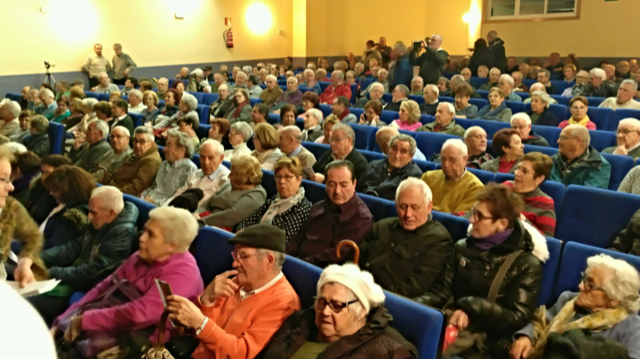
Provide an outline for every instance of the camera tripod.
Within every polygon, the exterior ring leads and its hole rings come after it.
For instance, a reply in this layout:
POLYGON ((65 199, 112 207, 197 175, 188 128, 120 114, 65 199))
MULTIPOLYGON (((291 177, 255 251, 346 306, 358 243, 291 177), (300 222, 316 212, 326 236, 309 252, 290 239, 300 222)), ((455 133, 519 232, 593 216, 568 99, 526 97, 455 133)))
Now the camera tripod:
POLYGON ((44 80, 44 83, 48 83, 51 87, 54 87, 56 82, 55 78, 54 77, 49 71, 47 68, 44 80))

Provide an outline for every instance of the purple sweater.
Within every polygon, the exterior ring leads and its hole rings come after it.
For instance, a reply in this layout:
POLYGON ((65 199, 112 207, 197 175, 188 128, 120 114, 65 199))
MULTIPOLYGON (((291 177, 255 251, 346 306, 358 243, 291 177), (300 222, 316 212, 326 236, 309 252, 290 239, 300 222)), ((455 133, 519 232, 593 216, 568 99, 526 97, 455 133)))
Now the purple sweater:
MULTIPOLYGON (((126 279, 134 285, 142 295, 138 300, 112 308, 87 311, 83 316, 82 327, 83 331, 125 331, 142 329, 150 326, 157 325, 164 309, 161 298, 154 280, 156 278, 166 281, 171 287, 173 294, 183 296, 194 302, 203 290, 203 283, 194 257, 188 252, 175 254, 166 260, 149 265, 138 258, 138 252, 136 252, 119 267, 114 274, 122 279, 126 279)), ((94 299, 109 288, 111 277, 109 277, 95 287, 81 300, 70 307, 67 312, 76 308, 94 299)), ((154 342, 157 337, 155 332, 152 338, 154 342)), ((165 339, 169 340, 169 331, 165 339)))

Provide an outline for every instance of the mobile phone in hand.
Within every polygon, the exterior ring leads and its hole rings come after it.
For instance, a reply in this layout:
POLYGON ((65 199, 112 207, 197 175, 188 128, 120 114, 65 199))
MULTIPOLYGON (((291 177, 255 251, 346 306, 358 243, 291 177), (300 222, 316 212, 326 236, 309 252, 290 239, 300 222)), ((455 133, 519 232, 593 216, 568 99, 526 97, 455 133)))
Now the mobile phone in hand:
MULTIPOLYGON (((166 282, 156 278, 155 281, 160 294, 164 309, 166 310, 168 306, 167 296, 168 297, 172 295, 172 291, 170 285, 166 282)), ((174 321, 170 319, 170 322, 173 327, 177 327, 177 326, 174 321)))
POLYGON ((420 41, 414 41, 413 46, 413 51, 416 52, 420 52, 420 51, 422 47, 422 42, 420 41))

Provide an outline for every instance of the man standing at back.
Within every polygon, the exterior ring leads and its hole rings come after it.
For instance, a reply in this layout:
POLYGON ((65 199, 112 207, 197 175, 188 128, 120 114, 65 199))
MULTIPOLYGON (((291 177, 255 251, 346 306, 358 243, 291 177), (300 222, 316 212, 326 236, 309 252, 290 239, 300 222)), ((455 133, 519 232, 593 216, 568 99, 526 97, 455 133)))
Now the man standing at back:
POLYGON ((498 37, 498 33, 492 30, 488 33, 486 37, 490 52, 492 53, 494 67, 498 68, 501 71, 506 71, 507 65, 506 51, 504 47, 504 41, 498 37))
POLYGON ((137 68, 136 63, 132 60, 130 56, 122 51, 122 44, 116 43, 113 48, 115 54, 112 60, 114 73, 113 79, 113 83, 117 85, 124 85, 125 81, 129 76, 131 72, 137 68))
POLYGON ((98 76, 101 73, 110 71, 112 67, 108 59, 103 56, 102 53, 103 48, 101 44, 98 43, 94 45, 94 55, 90 55, 86 60, 81 69, 88 75, 89 79, 89 88, 93 88, 99 85, 98 76))
POLYGON ((437 84, 438 79, 443 75, 446 64, 448 53, 440 47, 443 40, 441 35, 433 34, 429 40, 428 46, 424 49, 425 51, 421 54, 422 49, 410 53, 409 61, 411 65, 420 67, 419 76, 423 79, 425 84, 437 84))

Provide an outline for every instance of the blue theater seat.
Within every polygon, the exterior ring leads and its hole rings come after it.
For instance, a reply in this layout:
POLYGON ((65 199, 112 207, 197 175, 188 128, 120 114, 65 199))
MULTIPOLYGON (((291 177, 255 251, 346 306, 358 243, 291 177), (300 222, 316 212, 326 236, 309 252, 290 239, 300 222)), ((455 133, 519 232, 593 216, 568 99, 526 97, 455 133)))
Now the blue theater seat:
POLYGON ((540 136, 546 139, 550 147, 558 148, 558 141, 560 133, 561 133, 562 129, 556 127, 536 125, 532 125, 532 130, 536 132, 540 136))
POLYGON ((496 176, 494 173, 487 171, 467 167, 467 170, 473 174, 485 185, 491 182, 495 182, 496 180, 496 176))
POLYGON ((197 100, 198 104, 204 104, 205 93, 199 92, 187 92, 190 94, 194 96, 197 100))
POLYGON ((86 98, 87 97, 94 98, 98 100, 99 100, 99 95, 101 94, 97 93, 88 91, 85 91, 86 98))
POLYGON ((429 123, 435 122, 435 117, 430 115, 422 114, 420 120, 420 122, 424 125, 425 125, 429 123))
POLYGON ((271 198, 271 197, 276 195, 277 194, 277 190, 275 180, 275 176, 274 172, 265 170, 263 168, 262 173, 263 175, 261 183, 267 193, 267 198, 271 198))
POLYGON ((378 221, 382 219, 392 217, 396 217, 397 213, 395 205, 395 202, 388 200, 364 194, 358 193, 358 195, 365 204, 366 204, 374 218, 374 221, 378 221))
POLYGON ((613 241, 620 231, 626 227, 632 215, 640 206, 640 196, 581 186, 571 185, 566 188, 563 205, 559 215, 556 230, 556 238, 566 241, 578 242, 606 249, 613 241))
MULTIPOLYGON (((320 87, 322 92, 324 92, 327 87, 331 85, 331 82, 325 81, 321 81, 317 83, 321 86, 320 87)), ((331 75, 327 74, 328 77, 331 75)))
POLYGON ((414 101, 420 105, 421 104, 425 103, 424 98, 423 96, 415 95, 409 95, 408 97, 409 99, 414 101))
POLYGON ((12 93, 8 93, 4 96, 8 99, 18 102, 20 102, 22 98, 21 95, 21 94, 12 93))
POLYGON ((571 98, 562 96, 560 95, 550 95, 551 98, 555 99, 558 103, 559 104, 567 106, 569 106, 569 103, 571 98))
POLYGON ((327 198, 326 192, 326 188, 324 184, 322 184, 308 180, 303 179, 302 184, 305 189, 305 197, 311 201, 312 203, 316 203, 327 198))
POLYGON ((262 103, 262 100, 259 98, 250 98, 250 104, 252 107, 256 105, 258 103, 262 103))
POLYGON ((482 127, 486 131, 488 140, 491 140, 497 131, 506 128, 510 128, 510 123, 506 122, 497 121, 491 120, 476 119, 472 121, 472 125, 476 125, 482 127))
POLYGON ((443 96, 439 96, 439 102, 442 102, 455 103, 455 99, 453 97, 443 96))
MULTIPOLYGON (((557 120, 556 126, 557 124, 558 126, 560 122, 565 120, 569 118, 570 117, 570 113, 567 106, 562 104, 552 104, 549 106, 549 110, 553 113, 557 120)), ((524 112, 528 112, 532 109, 530 103, 526 103, 528 104, 524 104, 524 112)), ((551 127, 549 126, 543 126, 546 127, 551 127)))
POLYGON ((320 104, 319 107, 322 112, 324 117, 326 118, 328 116, 332 113, 331 106, 332 105, 324 104, 320 104))
POLYGON ((200 158, 199 154, 193 154, 191 159, 192 161, 196 166, 196 167, 200 169, 201 167, 200 158))
POLYGON ((141 114, 133 113, 128 113, 128 115, 132 118, 134 126, 134 128, 144 125, 144 118, 141 114))
POLYGON ((611 174, 609 186, 608 188, 611 190, 616 191, 624 178, 630 170, 634 167, 634 163, 633 158, 627 156, 623 156, 610 154, 606 154, 602 153, 601 155, 611 164, 611 174))
POLYGON ((350 113, 351 113, 359 120, 361 115, 364 113, 364 109, 352 107, 349 108, 350 113))
POLYGON ((361 150, 373 150, 375 142, 375 135, 377 131, 377 127, 364 125, 354 124, 347 124, 354 130, 355 136, 355 141, 354 145, 356 149, 361 150))
POLYGON ((553 147, 549 147, 530 145, 525 145, 524 149, 524 153, 535 152, 539 152, 549 155, 547 156, 552 156, 558 152, 558 148, 553 147))
POLYGON ((436 165, 435 163, 429 161, 415 160, 416 159, 413 160, 423 172, 432 171, 430 170, 435 170, 437 166, 436 165))
POLYGON ((101 94, 98 94, 98 100, 100 101, 104 101, 109 102, 110 98, 110 94, 103 93, 99 93, 101 94))
POLYGON ((446 140, 451 139, 459 139, 459 137, 457 136, 445 134, 428 132, 416 132, 416 138, 417 146, 427 159, 429 159, 436 153, 440 153, 442 146, 446 140))
POLYGON ((446 213, 436 211, 432 211, 433 220, 440 222, 447 229, 450 234, 453 241, 455 242, 459 240, 467 237, 467 231, 469 224, 468 220, 462 217, 456 216, 446 213))
POLYGON ((219 98, 219 95, 216 93, 205 93, 204 96, 202 103, 203 104, 209 106, 219 98))
MULTIPOLYGON (((556 215, 559 215, 564 201, 564 194, 566 187, 562 184, 557 182, 546 180, 540 185, 540 189, 554 200, 554 204, 556 215)), ((500 184, 506 181, 511 181, 514 179, 514 175, 501 173, 497 173, 496 176, 496 182, 500 184)))
POLYGON ((196 130, 196 132, 198 136, 199 139, 207 138, 208 136, 209 131, 211 127, 209 124, 200 124, 196 130))
POLYGON ((469 82, 473 87, 477 89, 478 88, 483 84, 489 80, 488 78, 471 77, 469 82))
POLYGON ((195 258, 203 280, 205 287, 213 280, 216 275, 232 269, 232 264, 233 260, 231 254, 235 247, 227 243, 228 238, 234 237, 232 233, 214 227, 206 226, 200 229, 196 238, 190 247, 190 251, 195 258))
POLYGON ((486 100, 488 97, 488 95, 489 91, 487 90, 479 90, 475 91, 481 96, 481 98, 486 100))
POLYGON ((520 96, 523 101, 529 98, 530 98, 530 94, 525 92, 516 92, 517 95, 520 96))
POLYGON ((489 103, 486 99, 476 98, 470 98, 469 101, 470 104, 477 106, 478 110, 488 105, 489 103))
POLYGON ((370 151, 364 150, 359 150, 360 153, 366 158, 369 163, 373 161, 380 160, 384 158, 383 154, 379 152, 370 151))
POLYGON ((199 104, 196 111, 197 111, 199 118, 200 123, 203 124, 209 124, 209 108, 207 105, 203 105, 199 104))
POLYGON ((528 87, 532 87, 530 86, 537 82, 537 80, 533 79, 524 79, 523 78, 522 83, 528 87))
POLYGON ((563 291, 572 291, 577 292, 581 279, 581 273, 587 268, 587 258, 603 253, 615 258, 623 260, 634 266, 640 272, 640 257, 599 248, 575 242, 566 243, 562 254, 556 283, 553 292, 554 301, 563 291))
POLYGON ((310 142, 303 142, 302 145, 308 150, 313 153, 316 159, 319 159, 322 154, 323 154, 330 149, 329 145, 310 142))
POLYGON ((552 301, 552 295, 560 262, 563 243, 557 239, 547 237, 547 245, 549 252, 549 258, 543 265, 543 280, 538 303, 540 305, 550 305, 552 301))
POLYGON ((392 94, 390 93, 384 93, 382 97, 383 100, 387 103, 391 102, 392 100, 392 94))
POLYGON ((267 118, 267 122, 271 124, 272 125, 279 123, 280 123, 281 120, 280 115, 272 113, 271 112, 267 118))
POLYGON ((389 124, 395 120, 399 118, 398 112, 392 111, 384 111, 384 109, 379 117, 381 120, 387 124, 389 124))
POLYGON ((317 283, 321 275, 322 269, 298 258, 288 255, 282 269, 283 273, 298 295, 301 301, 301 306, 303 310, 309 308, 313 305, 314 299, 316 292, 317 283))
POLYGON ((626 109, 615 109, 612 119, 609 123, 609 127, 607 130, 616 132, 619 123, 622 119, 631 118, 640 119, 640 110, 626 109))
POLYGON ((138 230, 143 230, 144 226, 149 219, 149 213, 152 209, 156 208, 156 206, 137 197, 132 196, 128 194, 123 194, 123 197, 126 202, 130 202, 138 208, 139 212, 137 223, 138 230))
POLYGON ((617 141, 616 140, 616 133, 608 131, 602 130, 589 130, 591 141, 590 143, 596 150, 601 151, 606 148, 616 145, 617 141))
POLYGON ((589 107, 598 107, 603 101, 604 103, 605 98, 601 97, 586 97, 589 103, 589 107))
POLYGON ((508 101, 504 101, 506 107, 511 109, 513 114, 514 114, 525 111, 524 110, 524 104, 521 102, 508 101))
POLYGON ((576 83, 574 82, 569 82, 562 80, 551 80, 552 85, 554 86, 558 94, 562 94, 566 88, 571 87, 576 83))
POLYGON ((48 131, 50 142, 50 154, 63 154, 63 149, 65 137, 64 125, 54 122, 49 122, 48 131))

